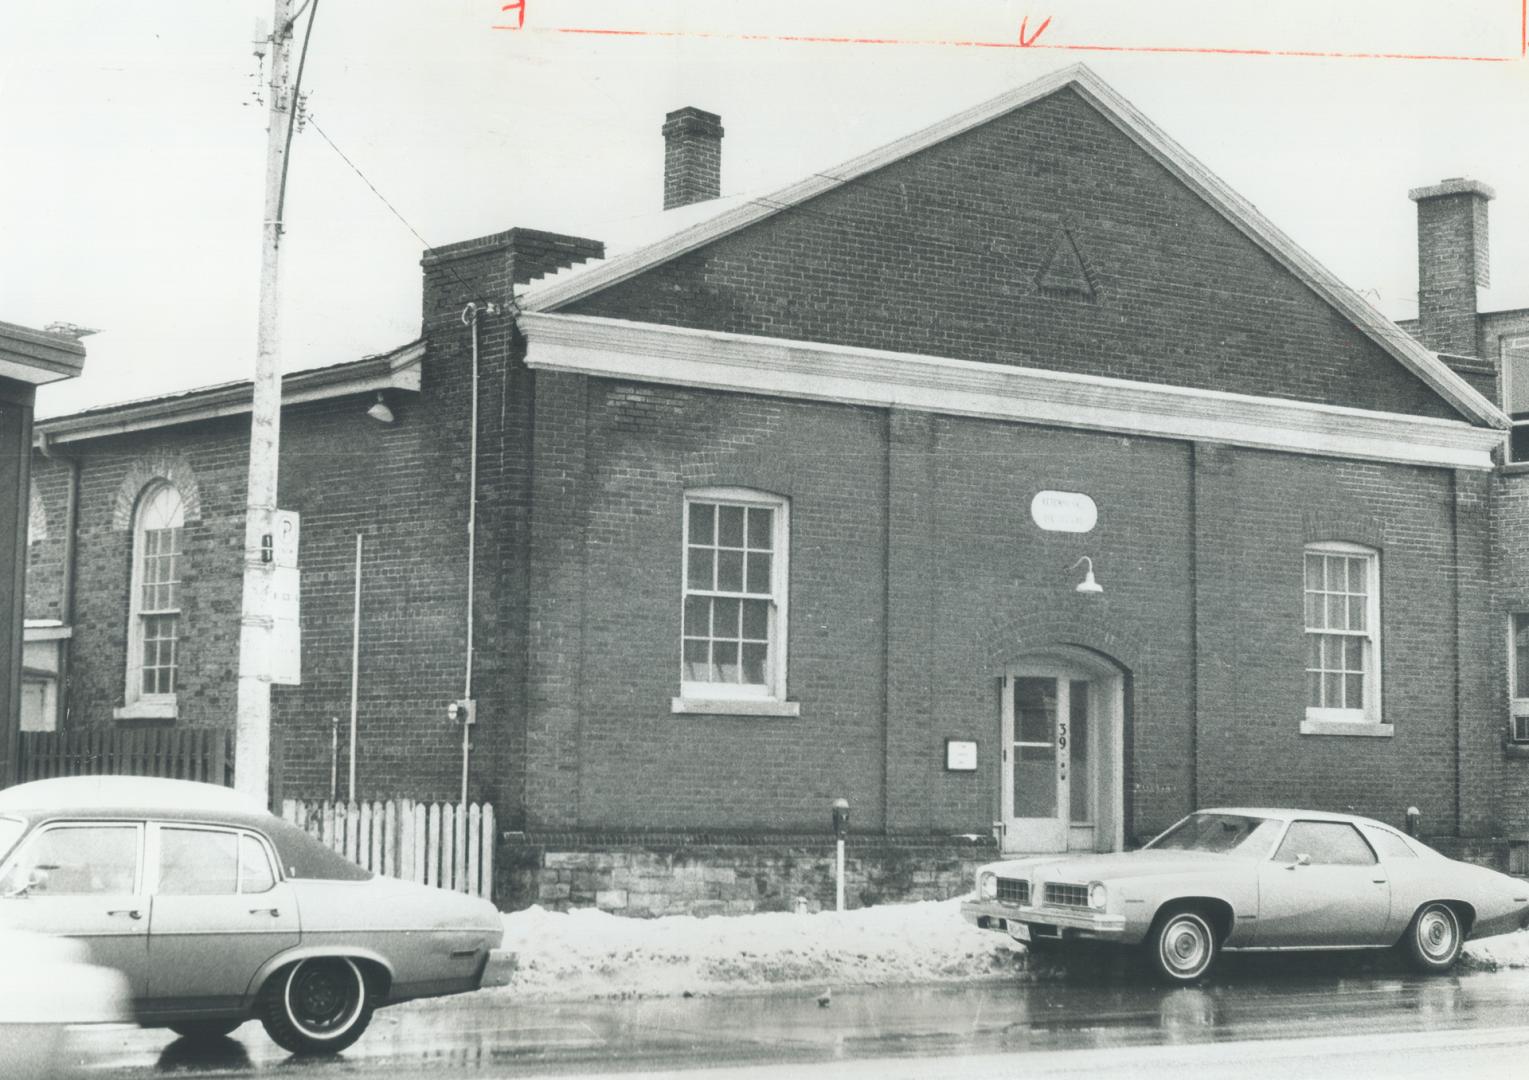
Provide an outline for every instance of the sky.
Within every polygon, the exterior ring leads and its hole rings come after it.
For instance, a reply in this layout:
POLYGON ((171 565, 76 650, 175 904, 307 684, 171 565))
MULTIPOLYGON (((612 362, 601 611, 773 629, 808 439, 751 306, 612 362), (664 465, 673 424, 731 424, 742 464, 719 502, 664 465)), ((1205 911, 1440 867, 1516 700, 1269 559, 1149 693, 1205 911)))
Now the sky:
MULTIPOLYGON (((293 142, 282 253, 281 367, 295 371, 386 351, 418 337, 422 250, 520 225, 610 240, 660 210, 663 114, 690 104, 723 116, 723 193, 767 193, 1070 63, 1085 62, 1313 255, 1393 319, 1416 315, 1415 208, 1407 189, 1462 175, 1491 184, 1492 281, 1481 310, 1529 307, 1529 63, 1524 58, 1525 0, 976 0, 776 0, 772 4, 710 0, 526 0, 522 9, 498 0, 312 0, 297 29, 313 25, 303 82, 311 121, 293 142)), ((93 328, 83 377, 39 391, 39 417, 251 376, 255 346, 266 124, 250 42, 257 17, 271 18, 271 0, 161 0, 152 6, 89 0, 14 0, 0 12, 0 319, 39 328, 57 320, 93 328)))

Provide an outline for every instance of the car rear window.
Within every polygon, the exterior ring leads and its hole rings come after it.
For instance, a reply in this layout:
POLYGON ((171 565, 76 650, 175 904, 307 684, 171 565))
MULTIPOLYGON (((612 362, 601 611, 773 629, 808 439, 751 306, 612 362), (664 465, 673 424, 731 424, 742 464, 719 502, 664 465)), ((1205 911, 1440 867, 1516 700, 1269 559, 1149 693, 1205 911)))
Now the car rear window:
POLYGON ((371 879, 373 874, 330 849, 297 827, 283 821, 266 822, 265 828, 276 850, 286 875, 290 879, 355 881, 371 879))

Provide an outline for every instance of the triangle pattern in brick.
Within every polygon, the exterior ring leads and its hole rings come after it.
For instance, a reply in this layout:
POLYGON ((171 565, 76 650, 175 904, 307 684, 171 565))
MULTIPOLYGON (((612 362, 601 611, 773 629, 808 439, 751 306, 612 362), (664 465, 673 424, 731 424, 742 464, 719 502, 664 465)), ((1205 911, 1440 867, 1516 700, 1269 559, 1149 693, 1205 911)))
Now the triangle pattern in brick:
POLYGON ((1095 301, 1097 292, 1070 228, 1060 229, 1049 254, 1043 262, 1035 280, 1038 290, 1042 295, 1095 301))

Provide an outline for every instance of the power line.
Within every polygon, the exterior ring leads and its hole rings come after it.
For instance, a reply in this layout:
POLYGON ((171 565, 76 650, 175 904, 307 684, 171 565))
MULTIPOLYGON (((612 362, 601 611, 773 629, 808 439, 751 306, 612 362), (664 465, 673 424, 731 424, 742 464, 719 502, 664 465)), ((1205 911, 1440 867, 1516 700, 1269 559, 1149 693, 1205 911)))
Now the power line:
POLYGON ((377 197, 422 245, 433 251, 433 247, 387 198, 355 163, 338 146, 314 119, 310 117, 308 122, 335 152, 356 174, 377 197))
MULTIPOLYGON (((438 249, 428 241, 421 234, 354 162, 333 140, 311 116, 308 122, 341 159, 345 162, 408 231, 415 237, 428 253, 435 253, 438 249)), ((470 294, 474 292, 474 287, 461 276, 449 263, 443 264, 452 277, 470 294)))
POLYGON ((301 108, 300 90, 311 34, 316 17, 318 0, 307 0, 280 33, 288 32, 302 13, 311 3, 314 9, 306 27, 296 75, 290 93, 288 107, 289 117, 282 166, 282 172, 277 201, 277 222, 281 223, 283 216, 288 170, 290 163, 292 142, 301 108))

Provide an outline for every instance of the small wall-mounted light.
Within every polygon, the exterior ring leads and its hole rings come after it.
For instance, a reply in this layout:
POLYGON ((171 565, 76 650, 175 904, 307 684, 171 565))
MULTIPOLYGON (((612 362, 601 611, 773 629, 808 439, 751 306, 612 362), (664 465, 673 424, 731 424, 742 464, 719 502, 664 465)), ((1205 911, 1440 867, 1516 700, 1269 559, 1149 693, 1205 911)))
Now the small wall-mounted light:
POLYGON ((1075 591, 1088 594, 1099 594, 1103 592, 1102 586, 1098 584, 1095 578, 1090 557, 1085 555, 1079 558, 1068 570, 1074 570, 1081 565, 1087 565, 1084 579, 1076 586, 1075 591))
POLYGON ((376 400, 366 411, 366 416, 382 424, 389 425, 395 423, 395 415, 387 404, 381 392, 377 392, 376 400))

